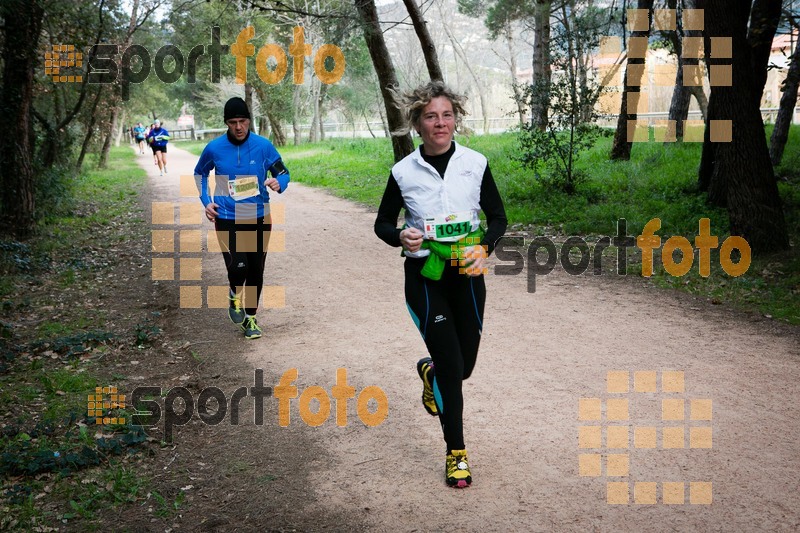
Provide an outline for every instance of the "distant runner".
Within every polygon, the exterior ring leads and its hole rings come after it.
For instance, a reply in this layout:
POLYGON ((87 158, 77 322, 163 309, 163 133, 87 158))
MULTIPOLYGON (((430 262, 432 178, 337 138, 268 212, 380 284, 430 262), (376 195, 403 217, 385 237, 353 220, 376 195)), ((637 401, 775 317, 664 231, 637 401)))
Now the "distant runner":
POLYGON ((146 131, 141 122, 139 122, 133 129, 134 138, 140 150, 140 154, 144 154, 145 142, 145 131, 146 131))
POLYGON ((167 144, 170 138, 167 130, 161 126, 160 120, 156 119, 147 137, 147 142, 150 143, 157 164, 160 170, 160 175, 164 175, 167 171, 166 152, 167 154, 167 144))

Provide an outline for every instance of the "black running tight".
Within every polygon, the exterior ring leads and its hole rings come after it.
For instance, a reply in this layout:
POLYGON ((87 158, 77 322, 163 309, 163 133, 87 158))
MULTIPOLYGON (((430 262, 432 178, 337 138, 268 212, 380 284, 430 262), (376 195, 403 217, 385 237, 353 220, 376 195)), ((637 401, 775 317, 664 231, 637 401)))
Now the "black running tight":
POLYGON ((271 229, 271 224, 265 223, 263 217, 249 223, 237 223, 233 220, 221 219, 216 219, 215 226, 227 269, 230 289, 236 293, 242 294, 242 287, 256 287, 255 301, 252 301, 251 289, 247 289, 244 296, 245 312, 249 315, 255 315, 263 286, 263 278, 269 233, 271 229), (227 243, 225 239, 227 231, 227 243))
POLYGON ((448 450, 465 449, 462 418, 463 408, 462 381, 469 378, 475 365, 481 336, 486 291, 483 276, 471 277, 458 273, 458 268, 447 265, 440 281, 432 281, 419 274, 426 259, 407 258, 405 262, 405 293, 407 306, 423 338, 434 365, 434 394, 439 412, 439 416, 448 450))

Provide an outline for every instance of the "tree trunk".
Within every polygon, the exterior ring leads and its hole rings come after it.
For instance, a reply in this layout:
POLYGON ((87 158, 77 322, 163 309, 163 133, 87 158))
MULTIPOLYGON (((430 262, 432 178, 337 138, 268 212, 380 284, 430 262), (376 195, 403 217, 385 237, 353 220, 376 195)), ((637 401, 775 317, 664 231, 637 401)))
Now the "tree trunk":
POLYGON ((708 194, 725 194, 730 220, 730 233, 746 239, 755 254, 788 249, 789 243, 786 225, 765 137, 758 102, 754 95, 760 93, 762 87, 753 75, 752 50, 746 35, 749 15, 748 2, 731 2, 727 0, 708 0, 705 16, 707 42, 712 37, 731 37, 733 50, 731 62, 733 73, 732 86, 712 86, 709 120, 732 120, 732 142, 716 142, 715 159, 708 194))
POLYGON ((272 141, 275 146, 286 146, 286 136, 281 125, 280 120, 275 117, 274 114, 267 110, 267 116, 270 126, 272 133, 272 141))
MULTIPOLYGON (((355 4, 362 20, 365 40, 378 78, 390 131, 398 131, 404 127, 402 112, 393 104, 393 97, 388 89, 399 87, 396 75, 381 29, 374 0, 356 0, 355 4)), ((414 150, 414 146, 410 133, 402 136, 391 136, 395 161, 399 161, 414 150)))
POLYGON ((99 85, 91 110, 89 118, 89 122, 86 126, 86 132, 79 156, 76 163, 76 171, 80 172, 86 154, 92 139, 94 136, 94 132, 96 120, 96 111, 105 85, 99 85))
POLYGON ((39 150, 41 155, 41 160, 43 168, 52 168, 56 161, 61 160, 61 154, 63 150, 63 136, 49 124, 43 125, 45 132, 44 140, 39 150))
MULTIPOLYGON (((704 115, 705 125, 704 139, 698 173, 698 189, 701 191, 708 191, 716 162, 716 144, 710 143, 710 130, 709 126, 711 117, 715 114, 714 107, 714 103, 709 96, 704 115)), ((706 10, 707 0, 695 0, 695 8, 706 10)), ((711 63, 717 61, 704 54, 706 68, 710 76, 711 63)), ((710 51, 710 40, 703 31, 704 48, 710 51)), ((707 202, 712 203, 710 195, 707 202)), ((706 30, 709 26, 705 25, 706 30)))
POLYGON ((774 166, 778 166, 781 162, 784 151, 788 138, 789 130, 793 120, 798 97, 798 90, 800 87, 800 45, 797 45, 791 57, 790 65, 788 73, 782 87, 783 94, 780 103, 779 110, 771 139, 770 152, 770 157, 774 166))
MULTIPOLYGON (((641 86, 643 72, 646 68, 646 58, 631 58, 630 53, 627 62, 624 80, 624 91, 622 95, 621 107, 610 157, 613 160, 630 160, 632 140, 629 134, 629 123, 637 121, 637 113, 628 113, 628 100, 631 93, 635 94, 634 98, 638 99, 641 86)), ((638 0, 637 9, 646 9, 648 13, 648 29, 644 31, 631 31, 631 37, 648 38, 652 23, 652 9, 654 0, 638 0)))
POLYGON ((110 150, 112 137, 118 126, 118 120, 120 108, 116 105, 113 105, 111 109, 110 124, 105 137, 98 164, 98 169, 104 169, 107 167, 107 163, 110 150))
POLYGON ((767 82, 769 58, 773 41, 777 30, 781 15, 782 0, 757 0, 753 2, 747 39, 751 49, 751 60, 754 76, 753 97, 760 109, 764 86, 767 82))
POLYGON ((259 119, 258 134, 262 136, 269 136, 272 142, 276 146, 284 146, 286 143, 286 137, 281 124, 280 118, 276 116, 265 91, 264 86, 254 86, 253 90, 259 102, 260 114, 259 119))
POLYGON ((672 140, 682 140, 684 136, 684 121, 688 119, 688 114, 691 98, 691 94, 688 87, 684 86, 684 81, 683 66, 687 64, 679 51, 678 53, 677 74, 671 102, 669 110, 666 142, 672 142, 672 140))
MULTIPOLYGON (((584 50, 583 37, 580 32, 576 14, 575 0, 569 0, 570 9, 566 16, 571 28, 568 32, 569 46, 573 49, 574 64, 576 75, 574 79, 576 79, 579 94, 585 94, 588 90, 588 65, 586 55, 584 50)), ((591 121, 592 107, 591 103, 587 103, 585 98, 582 98, 583 103, 579 106, 577 124, 586 123, 591 121)))
MULTIPOLYGON (((249 83, 244 83, 244 89, 245 97, 244 99, 247 106, 251 113, 251 117, 254 117, 253 112, 253 86, 249 83)), ((255 133, 255 120, 250 120, 250 131, 255 133)))
MULTIPOLYGON (((119 94, 121 90, 121 78, 118 77, 114 83, 111 98, 111 113, 110 122, 100 156, 98 164, 98 168, 102 169, 106 168, 111 144, 111 140, 116 131, 119 126, 121 106, 119 100, 119 94)), ((132 5, 131 14, 128 20, 128 27, 124 41, 120 49, 125 50, 132 44, 133 36, 136 30, 139 5, 139 0, 134 0, 132 5)))
MULTIPOLYGON (((376 136, 372 129, 370 125, 369 120, 366 114, 366 109, 362 109, 362 114, 366 124, 368 130, 371 135, 372 138, 376 138, 376 136)), ((355 126, 354 129, 355 131, 355 126)))
POLYGON ((375 96, 377 105, 376 106, 378 110, 385 138, 391 138, 391 134, 385 113, 385 108, 382 104, 382 96, 378 87, 375 96))
POLYGON ((509 55, 509 63, 511 78, 512 89, 514 94, 514 99, 517 105, 520 129, 525 126, 525 106, 523 100, 523 96, 517 78, 517 72, 516 51, 514 45, 513 30, 510 23, 507 22, 503 31, 503 34, 506 39, 509 55))
MULTIPOLYGON (((532 65, 533 75, 533 85, 545 93, 549 91, 552 73, 549 60, 550 34, 550 24, 551 4, 550 0, 536 0, 534 11, 534 48, 532 65)), ((549 109, 546 98, 540 98, 531 108, 531 123, 536 125, 540 131, 545 131, 548 123, 549 109)))
POLYGON ((403 0, 421 45, 423 54, 429 75, 432 81, 438 80, 443 81, 443 75, 439 64, 438 57, 435 46, 424 19, 415 0, 403 0))
POLYGON ((308 136, 308 142, 314 143, 318 141, 318 131, 320 117, 319 116, 320 109, 319 104, 320 85, 318 80, 316 77, 311 80, 312 89, 311 94, 311 99, 313 110, 313 115, 308 136))
POLYGON ((301 86, 299 85, 294 85, 292 99, 292 118, 293 144, 296 146, 301 143, 300 116, 301 86))
POLYGON ((0 8, 0 13, 6 22, 4 45, 2 54, 3 72, 3 84, 0 93, 0 105, 9 135, 0 145, 0 178, 2 206, 2 231, 18 239, 25 239, 33 233, 35 226, 34 178, 32 161, 33 157, 31 107, 33 96, 34 72, 38 57, 37 52, 44 11, 38 0, 6 0, 0 8))
POLYGON ((121 115, 118 121, 119 124, 124 125, 121 127, 117 127, 114 133, 114 146, 119 147, 120 145, 121 137, 124 131, 129 140, 130 138, 130 130, 124 128, 127 116, 127 112, 125 108, 121 108, 121 115))
MULTIPOLYGON (((717 144, 710 141, 710 129, 709 124, 711 119, 717 117, 716 106, 716 102, 713 96, 713 89, 712 94, 709 100, 703 144, 700 163, 698 173, 698 188, 700 191, 709 192, 712 177, 716 163, 717 154, 716 153, 717 144)), ((713 194, 709 194, 708 202, 721 207, 725 207, 725 200, 724 196, 715 198, 713 194)))
POLYGON ((318 102, 318 111, 319 117, 318 121, 319 135, 319 141, 325 141, 324 118, 325 113, 324 108, 324 104, 327 92, 329 85, 320 83, 320 88, 318 102))
POLYGON ((688 87, 690 95, 694 97, 697 102, 700 109, 701 114, 703 121, 707 120, 709 102, 707 97, 702 86, 698 86, 694 87, 688 87))
MULTIPOLYGON (((669 31, 669 37, 676 52, 677 60, 677 71, 675 85, 669 110, 667 134, 666 138, 669 143, 671 139, 682 140, 684 136, 684 123, 687 119, 692 95, 698 98, 697 88, 704 98, 703 88, 684 84, 684 66, 699 65, 699 57, 685 57, 682 42, 682 37, 697 37, 702 35, 702 31, 692 30, 684 30, 679 9, 677 19, 677 31, 669 31)), ((696 9, 695 0, 685 0, 683 9, 696 9)), ((669 9, 677 9, 677 0, 670 0, 668 5, 669 9)), ((701 80, 692 80, 696 82, 701 80)))

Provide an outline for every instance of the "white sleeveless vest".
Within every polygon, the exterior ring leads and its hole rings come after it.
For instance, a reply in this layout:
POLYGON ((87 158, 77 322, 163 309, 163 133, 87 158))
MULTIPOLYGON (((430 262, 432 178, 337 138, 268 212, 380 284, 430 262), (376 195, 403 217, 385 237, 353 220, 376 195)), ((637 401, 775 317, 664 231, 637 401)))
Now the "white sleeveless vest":
MULTIPOLYGON (((450 159, 443 180, 436 169, 423 159, 419 148, 392 167, 392 173, 400 189, 406 209, 406 224, 425 233, 425 219, 460 212, 471 212, 471 231, 475 231, 479 227, 480 197, 481 184, 488 160, 480 153, 455 143, 455 150, 450 159)), ((406 252, 405 255, 411 257, 424 257, 430 254, 429 250, 420 250, 414 253, 406 252)))

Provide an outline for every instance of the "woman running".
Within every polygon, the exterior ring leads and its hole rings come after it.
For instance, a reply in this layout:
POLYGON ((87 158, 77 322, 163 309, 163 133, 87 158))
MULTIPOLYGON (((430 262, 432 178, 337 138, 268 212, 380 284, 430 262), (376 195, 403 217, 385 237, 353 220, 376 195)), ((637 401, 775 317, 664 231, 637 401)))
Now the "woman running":
POLYGON ((446 445, 446 484, 455 487, 468 487, 472 481, 463 434, 462 415, 463 407, 462 382, 470 376, 475 364, 481 336, 485 298, 484 272, 486 259, 493 250, 495 242, 504 234, 507 224, 504 206, 485 157, 480 153, 455 143, 453 136, 463 117, 465 97, 456 94, 438 80, 397 98, 407 120, 406 133, 413 128, 422 137, 422 146, 393 166, 380 206, 374 229, 376 234, 390 246, 403 247, 405 278, 405 298, 411 317, 421 334, 430 356, 417 362, 417 370, 423 382, 422 403, 429 414, 439 417, 446 445), (401 208, 405 208, 405 225, 401 230, 396 227, 401 208), (487 230, 480 227, 480 210, 487 216, 487 230))

